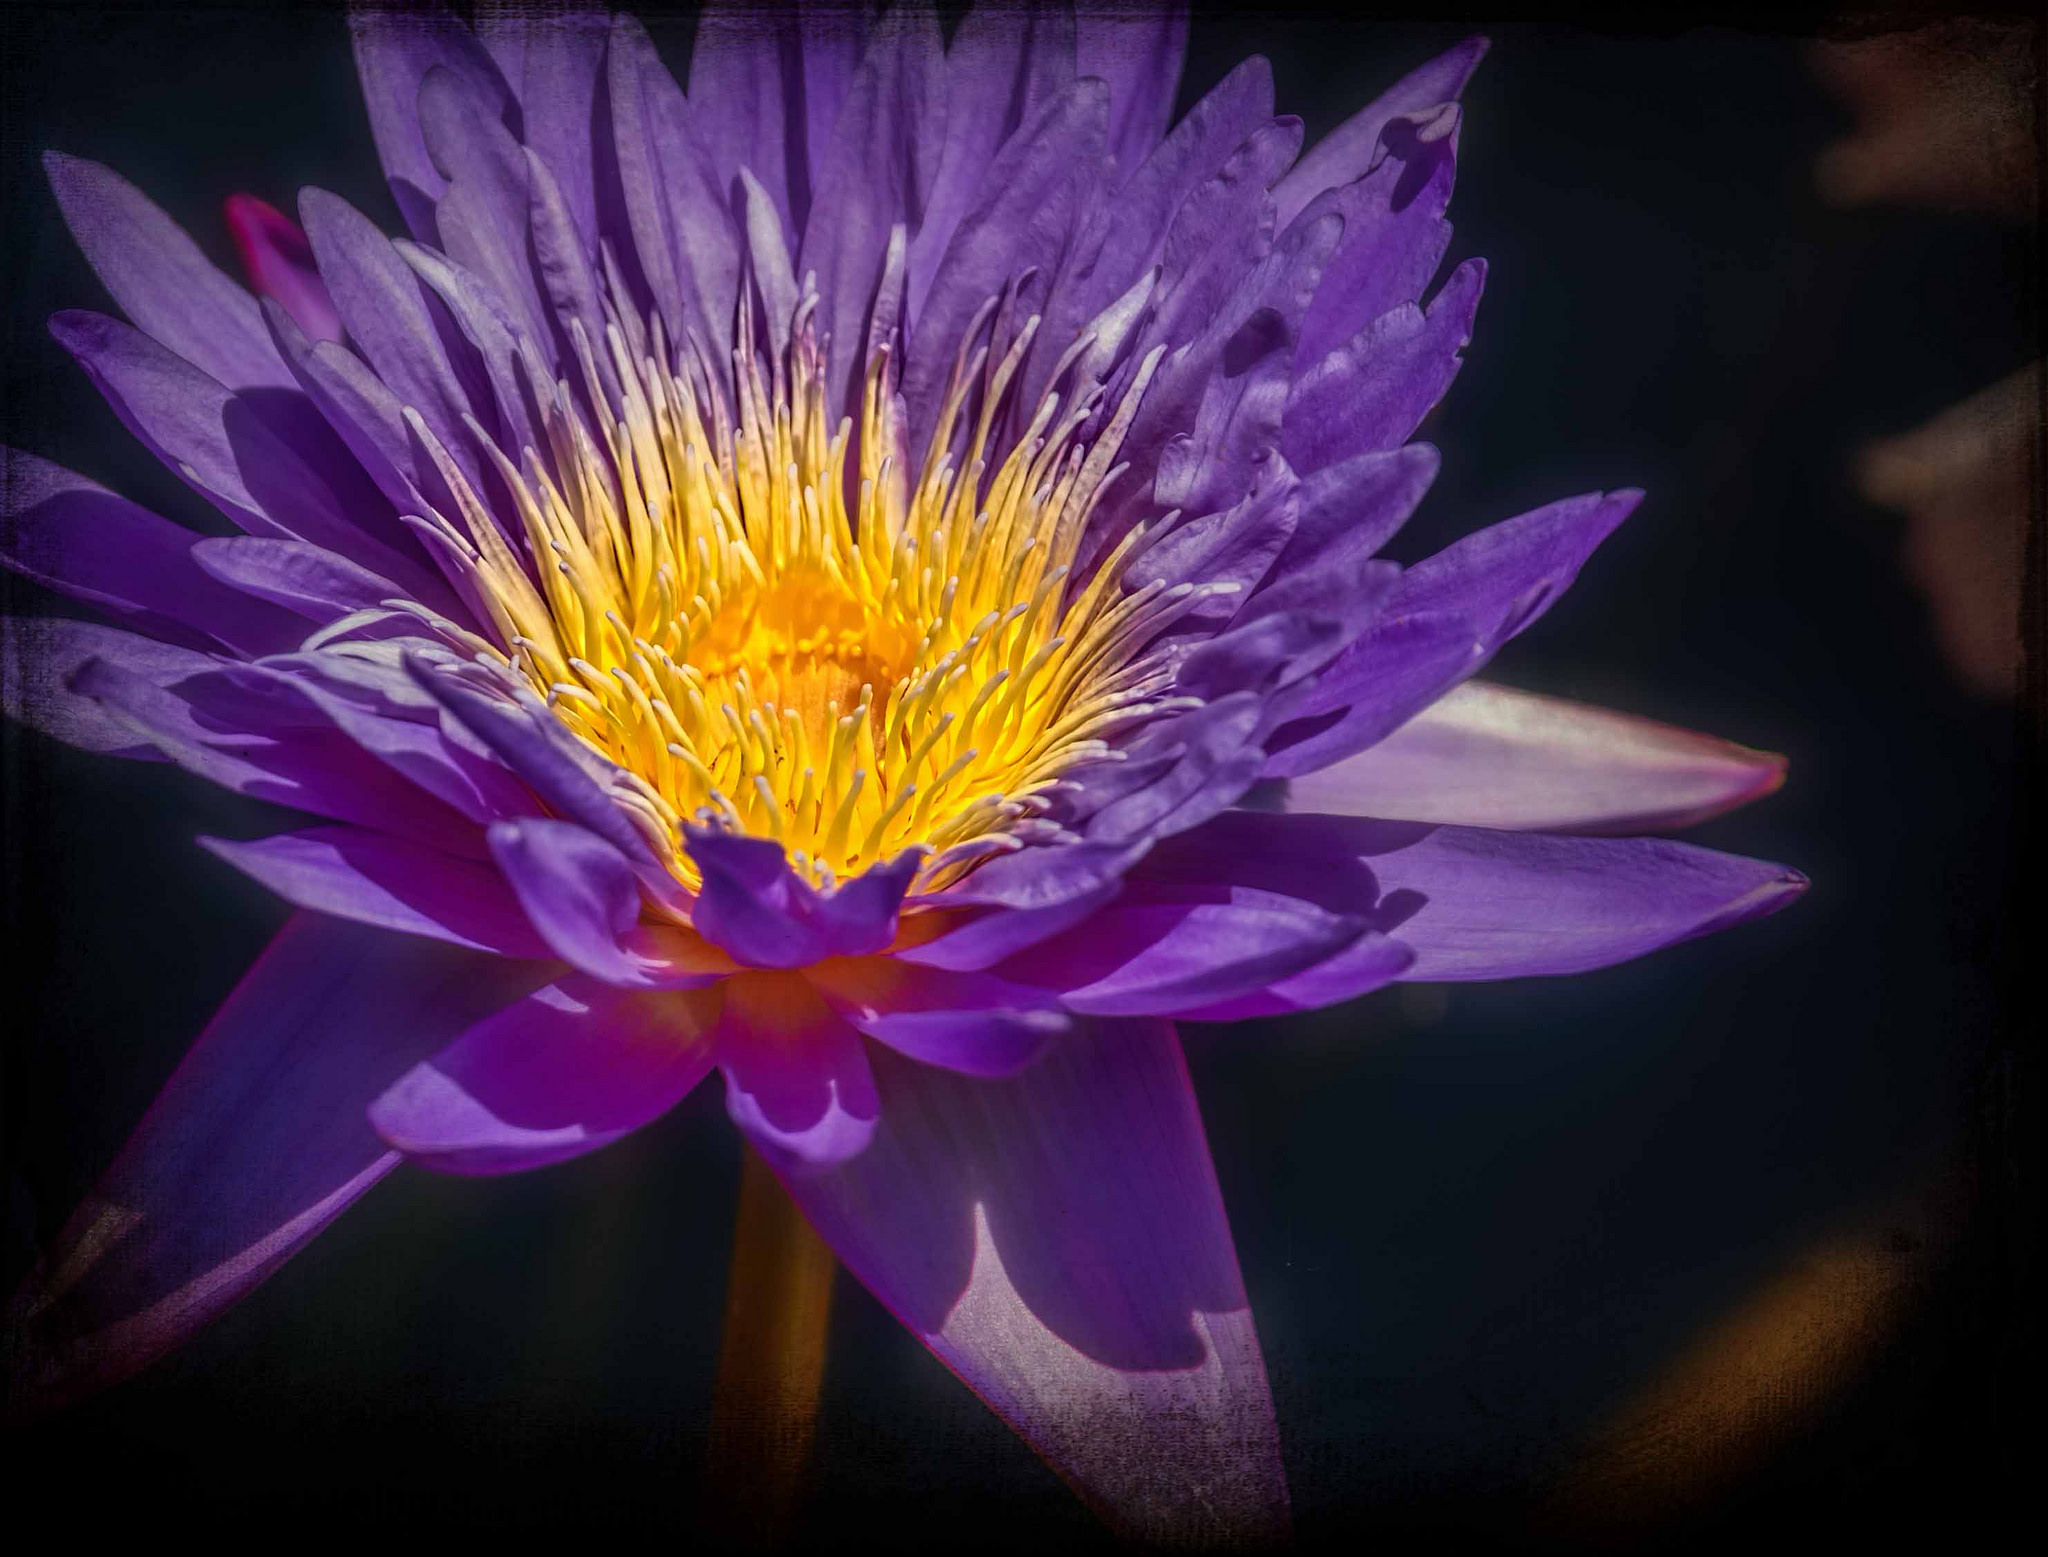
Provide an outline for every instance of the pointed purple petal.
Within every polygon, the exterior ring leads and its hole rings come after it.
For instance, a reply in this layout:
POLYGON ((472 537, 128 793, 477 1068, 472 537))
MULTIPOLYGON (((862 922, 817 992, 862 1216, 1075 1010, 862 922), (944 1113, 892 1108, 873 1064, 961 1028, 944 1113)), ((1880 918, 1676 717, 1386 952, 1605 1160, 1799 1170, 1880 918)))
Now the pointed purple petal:
POLYGON ((1784 758, 1634 716, 1472 680, 1455 689, 1385 739, 1339 764, 1290 780, 1284 803, 1291 810, 1520 830, 1629 833, 1688 826, 1773 792, 1784 780, 1784 758))
POLYGON ((701 1080, 710 1067, 709 1035, 717 994, 630 993, 572 973, 485 1018, 401 1077, 368 1106, 368 1122, 389 1146, 428 1167, 461 1174, 496 1174, 538 1167, 595 1150, 665 1114, 701 1080))
POLYGON ((12 449, 4 451, 4 492, 0 492, 0 564, 152 633, 192 647, 219 646, 260 654, 293 646, 303 630, 291 615, 226 585, 206 570, 199 552, 203 538, 45 460, 12 449))
POLYGON ((81 667, 94 659, 110 663, 150 684, 158 686, 217 668, 213 656, 99 624, 49 617, 0 617, 0 704, 11 717, 48 736, 81 749, 136 760, 165 760, 162 753, 134 724, 94 698, 71 688, 71 678, 81 667))
POLYGON ((587 245, 593 248, 597 231, 592 128, 609 24, 607 8, 595 3, 570 4, 564 0, 541 9, 490 9, 476 18, 476 37, 491 54, 519 103, 526 147, 546 163, 587 245))
POLYGON ((161 345, 189 361, 229 388, 288 387, 293 379, 269 339, 254 297, 205 258, 199 248, 165 213, 125 179, 98 164, 49 151, 43 161, 66 222, 91 265, 128 318, 161 345))
POLYGON ((1300 898, 1334 912, 1359 914, 1418 953, 1405 977, 1420 980, 1490 979, 1573 973, 1602 967, 1778 910, 1804 892, 1806 879, 1784 866, 1657 839, 1593 839, 1305 814, 1231 812, 1156 849, 1144 866, 1154 879, 1206 882, 1223 869, 1234 882, 1300 898))
POLYGON ((918 6, 895 6, 886 11, 866 40, 865 51, 824 152, 797 263, 798 277, 815 271, 820 298, 819 325, 830 341, 826 387, 827 423, 854 410, 852 395, 862 370, 866 327, 894 225, 916 225, 936 172, 943 141, 943 52, 936 14, 918 6))
POLYGON ((1283 230, 1321 191, 1352 182, 1367 171, 1387 121, 1397 114, 1413 112, 1455 99, 1487 50, 1487 40, 1474 36, 1415 70, 1316 144, 1275 190, 1278 223, 1283 230))
POLYGON ((361 827, 323 827, 247 841, 200 837, 200 844, 297 906, 397 932, 428 936, 460 946, 514 958, 548 958, 552 952, 517 908, 503 878, 494 869, 361 827))
POLYGON ((994 970, 1003 978, 1056 991, 1069 1010, 1099 1015, 1172 1015, 1195 1011, 1244 996, 1336 954, 1364 933, 1368 923, 1354 914, 1331 914, 1293 897, 1230 884, 1201 888, 1133 883, 1119 900, 1064 934, 1040 943, 994 970))
POLYGON ((165 1087, 117 1159, 20 1293, 17 1400, 48 1408, 119 1381, 178 1343, 258 1284, 399 1160, 365 1122, 364 1107, 410 1065, 547 976, 547 965, 517 963, 309 915, 294 918, 239 984, 165 1087))
POLYGON ((492 57, 463 24, 443 6, 424 0, 404 7, 361 4, 350 6, 349 23, 358 71, 378 154, 400 211, 415 236, 426 243, 436 241, 431 207, 447 185, 430 158, 420 127, 417 102, 426 73, 438 66, 450 70, 494 118, 517 112, 511 95, 492 57))
POLYGON ((1142 1541, 1229 1546, 1285 1535, 1287 1500, 1269 1394, 1225 1214, 1179 1045, 1167 1023, 1097 1022, 1008 1081, 974 1080, 879 1053, 874 1058, 884 1119, 868 1151, 832 1172, 783 1180, 798 1204, 854 1274, 1120 1532, 1142 1541))
POLYGON ((1072 1020, 1058 1009, 1052 994, 985 973, 960 973, 919 966, 891 958, 832 959, 806 971, 806 977, 836 1011, 861 1032, 914 1059, 972 1075, 1010 1076, 1035 1059, 1048 1042, 1072 1029, 1072 1020))
POLYGON ((1111 113, 1108 147, 1119 171, 1118 183, 1126 182, 1166 135, 1179 85, 1187 42, 1188 16, 1186 4, 1141 4, 1115 10, 1092 4, 1077 9, 1076 74, 1103 78, 1109 84, 1111 113))

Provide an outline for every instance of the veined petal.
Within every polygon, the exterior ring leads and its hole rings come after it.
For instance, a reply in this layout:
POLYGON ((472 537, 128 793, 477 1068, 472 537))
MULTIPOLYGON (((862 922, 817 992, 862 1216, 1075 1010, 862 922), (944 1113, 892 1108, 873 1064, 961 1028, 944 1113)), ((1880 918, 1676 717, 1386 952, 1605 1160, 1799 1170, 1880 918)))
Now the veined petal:
POLYGON ((1232 1546, 1285 1534, 1287 1501, 1266 1380, 1225 1214, 1179 1045, 1168 1023, 1114 1020, 1053 1043, 1042 1058, 1008 1081, 963 1077, 879 1052, 874 1059, 883 1120, 866 1152, 829 1172, 783 1176, 791 1195, 853 1273, 1119 1531, 1140 1540, 1232 1546))
POLYGON ((1478 531, 1405 571, 1395 585, 1384 611, 1362 637, 1324 666, 1285 724, 1267 741, 1266 777, 1294 777, 1329 766, 1382 740, 1482 667, 1498 647, 1539 619, 1573 582, 1587 557, 1641 502, 1641 491, 1627 490, 1567 499, 1478 531))
POLYGON ((1522 830, 1629 833, 1691 825, 1773 792, 1785 779, 1785 758, 1646 719, 1474 680, 1462 684, 1376 745, 1332 766, 1289 780, 1284 804, 1290 810, 1522 830))
POLYGON ((943 147, 945 95, 942 42, 935 13, 913 6, 893 6, 870 32, 816 174, 815 193, 797 260, 797 275, 815 271, 822 304, 819 325, 830 341, 826 410, 830 421, 854 409, 852 399, 860 374, 869 308, 882 274, 892 228, 920 218, 943 147))
POLYGON ((546 163, 581 233, 593 238, 597 231, 592 129, 595 99, 602 73, 609 18, 607 7, 592 0, 562 0, 543 9, 482 8, 475 25, 476 36, 493 58, 519 105, 525 147, 546 163))
POLYGON ((399 1078, 367 1107, 368 1122, 387 1145, 426 1166, 453 1173, 494 1174, 536 1168, 595 1150, 667 1113, 711 1068, 709 1035, 718 1002, 717 992, 628 992, 573 972, 495 1012, 399 1078))
POLYGON ((309 914, 294 917, 234 990, 155 1101, 122 1152, 16 1296, 13 1319, 23 1346, 18 1398, 30 1409, 52 1407, 123 1379, 192 1333, 267 1277, 399 1160, 364 1120, 364 1108, 411 1064, 548 976, 549 965, 518 963, 309 914))

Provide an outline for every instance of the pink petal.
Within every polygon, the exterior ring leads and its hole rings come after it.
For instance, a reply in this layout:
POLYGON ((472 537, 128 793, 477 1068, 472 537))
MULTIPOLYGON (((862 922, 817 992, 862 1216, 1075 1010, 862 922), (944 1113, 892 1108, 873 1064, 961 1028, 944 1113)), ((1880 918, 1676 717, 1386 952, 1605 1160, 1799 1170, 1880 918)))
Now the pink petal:
POLYGON ((334 305, 314 263, 310 243, 296 222, 273 206, 244 192, 228 196, 224 204, 225 218, 250 285, 258 295, 276 299, 311 341, 341 341, 345 333, 334 305))

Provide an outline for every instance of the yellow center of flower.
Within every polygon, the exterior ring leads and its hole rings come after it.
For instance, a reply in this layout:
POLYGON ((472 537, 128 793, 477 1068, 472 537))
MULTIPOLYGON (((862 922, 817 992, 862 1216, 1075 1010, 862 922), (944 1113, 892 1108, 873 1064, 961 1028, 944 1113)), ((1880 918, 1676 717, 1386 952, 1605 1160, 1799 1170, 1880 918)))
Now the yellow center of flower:
POLYGON ((1108 753, 1107 736, 1187 700, 1166 698, 1172 673, 1143 658, 1143 647, 1208 588, 1119 587, 1136 530, 1077 586, 1073 573, 1088 514, 1121 470, 1112 463, 1158 358, 1146 359, 1089 447, 1076 438, 1104 396, 1092 380, 1065 386, 1090 339, 1078 340, 1022 436, 1006 449, 991 448, 1006 396, 1038 326, 1030 319, 1000 355, 976 342, 990 310, 967 332, 922 470, 910 479, 889 348, 876 351, 865 372, 857 495, 849 513, 846 471, 853 419, 828 428, 823 366, 811 331, 815 294, 798 306, 789 345, 765 376, 745 317, 732 374, 714 378, 700 357, 670 352, 660 325, 613 317, 602 362, 576 326, 583 395, 525 365, 544 405, 551 461, 528 447, 516 463, 476 425, 471 428, 512 497, 534 567, 520 557, 455 465, 413 418, 463 512, 427 520, 462 560, 504 656, 572 732, 630 774, 628 804, 681 881, 695 883, 679 828, 708 809, 742 831, 779 840, 797 869, 824 886, 916 845, 928 846, 926 889, 958 876, 1037 811, 1063 772, 1108 753), (616 419, 594 427, 593 404, 616 419))

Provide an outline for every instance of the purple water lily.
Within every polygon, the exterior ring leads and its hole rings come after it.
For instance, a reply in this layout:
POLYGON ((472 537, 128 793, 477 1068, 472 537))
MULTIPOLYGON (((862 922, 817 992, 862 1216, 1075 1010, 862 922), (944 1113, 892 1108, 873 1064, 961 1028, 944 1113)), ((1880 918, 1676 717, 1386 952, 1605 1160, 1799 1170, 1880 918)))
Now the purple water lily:
POLYGON ((1375 555, 1425 495, 1439 457, 1410 436, 1456 375, 1485 271, 1469 261, 1436 285, 1474 40, 1417 69, 1307 152, 1254 57, 1171 124, 1186 23, 1181 13, 974 12, 946 45, 932 16, 901 4, 880 15, 710 7, 680 88, 631 17, 359 12, 351 23, 374 135, 409 239, 310 189, 294 221, 244 196, 229 205, 252 296, 115 173, 55 154, 48 167, 71 231, 129 321, 66 311, 51 326, 132 431, 245 534, 205 539, 28 454, 9 457, 5 561, 122 625, 47 616, 12 624, 11 711, 75 745, 180 767, 325 820, 259 841, 206 845, 302 909, 241 982, 22 1295, 26 1390, 52 1403, 125 1377, 245 1293, 403 1158, 462 1174, 516 1171, 585 1153, 652 1122, 717 1068, 731 1115, 846 1266, 1119 1529, 1148 1537, 1255 1537, 1285 1526, 1286 1492, 1260 1351, 1173 1020, 1269 1016, 1342 1002, 1391 982, 1557 975, 1606 965, 1782 907, 1805 883, 1786 868, 1642 836, 1768 793, 1783 763, 1723 742, 1470 679, 1554 601, 1640 493, 1580 495, 1494 525, 1405 570, 1375 555))

